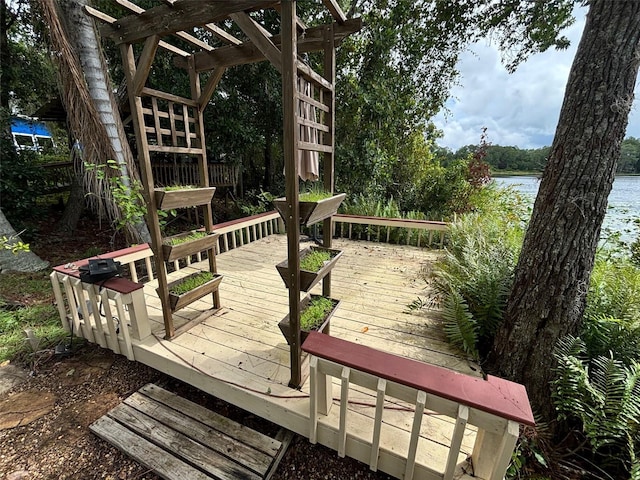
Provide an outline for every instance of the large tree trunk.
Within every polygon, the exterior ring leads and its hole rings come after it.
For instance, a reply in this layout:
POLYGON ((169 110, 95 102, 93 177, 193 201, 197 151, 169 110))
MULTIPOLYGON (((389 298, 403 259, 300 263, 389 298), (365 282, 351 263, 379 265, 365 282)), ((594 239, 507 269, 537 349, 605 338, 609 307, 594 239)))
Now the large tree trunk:
MULTIPOLYGON (((115 160, 120 168, 120 175, 125 186, 129 187, 129 179, 139 178, 126 138, 108 76, 107 69, 93 25, 82 9, 88 0, 61 0, 55 4, 49 0, 39 0, 50 30, 53 48, 59 53, 57 57, 63 93, 62 97, 68 114, 70 127, 76 139, 80 142, 84 160, 89 163, 102 164, 111 159, 115 160)), ((110 219, 118 219, 120 213, 110 193, 107 183, 98 181, 94 175, 86 175, 85 180, 89 190, 95 194, 94 198, 104 199, 110 219)), ((136 225, 128 225, 128 235, 133 242, 150 242, 150 237, 146 224, 142 220, 136 225)), ((107 176, 111 173, 107 168, 107 176)))
POLYGON ((494 373, 522 383, 526 386, 534 408, 547 422, 556 418, 550 397, 554 363, 552 352, 558 339, 566 335, 579 333, 591 273, 600 232, 633 99, 640 58, 640 2, 594 0, 590 4, 586 25, 571 69, 559 120, 548 163, 545 169, 517 268, 513 287, 506 310, 504 323, 497 335, 489 360, 494 373))

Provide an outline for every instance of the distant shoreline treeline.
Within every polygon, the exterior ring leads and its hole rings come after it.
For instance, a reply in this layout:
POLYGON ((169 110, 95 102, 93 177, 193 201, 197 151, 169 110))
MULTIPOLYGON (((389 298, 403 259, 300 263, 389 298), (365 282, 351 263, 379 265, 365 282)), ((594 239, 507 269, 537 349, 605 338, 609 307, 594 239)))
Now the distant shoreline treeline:
MULTIPOLYGON (((484 159, 491 167, 493 174, 508 173, 540 173, 544 168, 551 147, 544 147, 536 149, 522 149, 512 146, 488 145, 486 149, 486 155, 484 159)), ((621 149, 621 157, 618 163, 616 174, 640 174, 640 138, 629 137, 623 141, 621 149)), ((477 151, 479 147, 475 145, 467 145, 454 152, 448 149, 440 149, 437 154, 446 164, 460 158, 465 158, 477 151)))

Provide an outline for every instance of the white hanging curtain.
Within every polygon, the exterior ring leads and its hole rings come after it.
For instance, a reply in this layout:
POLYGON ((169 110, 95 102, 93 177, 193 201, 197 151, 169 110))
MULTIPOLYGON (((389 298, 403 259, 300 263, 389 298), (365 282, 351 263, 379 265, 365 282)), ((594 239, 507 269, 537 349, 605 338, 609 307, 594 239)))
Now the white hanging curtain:
MULTIPOLYGON (((313 151, 298 149, 298 172, 301 179, 316 181, 319 179, 319 152, 313 151)), ((300 141, 316 144, 319 143, 318 132, 316 129, 305 125, 300 125, 300 133, 299 137, 300 141)), ((298 104, 298 115, 302 118, 316 123, 316 116, 315 107, 299 99, 298 104)), ((298 79, 298 88, 299 92, 307 96, 312 97, 312 87, 310 83, 300 76, 298 79)))

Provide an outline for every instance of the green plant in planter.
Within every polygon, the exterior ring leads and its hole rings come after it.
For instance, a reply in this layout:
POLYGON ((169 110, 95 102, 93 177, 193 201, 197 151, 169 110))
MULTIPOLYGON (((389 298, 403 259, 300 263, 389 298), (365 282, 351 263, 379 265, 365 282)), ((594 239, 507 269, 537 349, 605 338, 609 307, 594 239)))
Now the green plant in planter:
POLYGON ((300 322, 300 328, 305 331, 309 331, 320 326, 326 317, 333 308, 334 306, 333 302, 329 299, 325 297, 317 297, 312 299, 305 310, 301 313, 300 322))
POLYGON ((178 296, 188 292, 214 279, 215 275, 210 272, 204 271, 194 276, 186 278, 181 282, 177 284, 171 289, 170 293, 178 296))
POLYGON ((304 202, 316 202, 332 197, 332 193, 320 190, 314 190, 312 191, 304 192, 299 194, 299 201, 304 202))
POLYGON ((166 239, 164 243, 173 247, 189 242, 203 238, 207 236, 207 232, 194 232, 189 235, 181 237, 166 239))
POLYGON ((162 190, 167 191, 165 192, 171 191, 186 190, 198 188, 194 185, 174 185, 170 186, 162 187, 162 190))
POLYGON ((322 250, 312 250, 311 252, 300 259, 300 269, 303 270, 313 272, 317 272, 325 263, 331 259, 331 255, 330 252, 322 250))

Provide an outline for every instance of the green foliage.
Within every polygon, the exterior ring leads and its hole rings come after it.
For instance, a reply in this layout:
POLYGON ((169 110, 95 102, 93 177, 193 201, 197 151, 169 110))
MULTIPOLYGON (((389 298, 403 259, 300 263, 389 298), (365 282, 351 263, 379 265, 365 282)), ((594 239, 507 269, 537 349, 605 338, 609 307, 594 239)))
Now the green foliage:
POLYGON ((84 164, 86 171, 95 171, 96 177, 100 182, 105 180, 109 183, 111 195, 120 212, 120 216, 115 223, 116 231, 125 229, 127 226, 136 225, 142 221, 147 212, 146 203, 143 194, 143 189, 141 183, 136 180, 132 180, 127 176, 121 175, 120 167, 115 160, 107 160, 107 165, 98 165, 87 163, 84 164))
POLYGON ((186 277, 181 281, 172 287, 170 293, 178 296, 188 292, 214 279, 216 277, 212 272, 204 271, 199 273, 196 275, 186 277))
MULTIPOLYGON (((428 275, 442 307, 444 330, 451 342, 476 359, 480 359, 487 353, 493 342, 493 338, 501 322, 512 283, 512 276, 523 240, 523 225, 517 209, 513 208, 510 203, 503 200, 504 192, 495 189, 493 213, 476 213, 464 215, 451 226, 449 244, 445 255, 428 275)), ((489 210, 488 205, 482 208, 489 210)))
MULTIPOLYGON (((32 217, 37 210, 36 198, 43 191, 45 179, 44 172, 38 162, 38 153, 28 150, 16 151, 10 139, 5 135, 0 135, 0 197, 2 201, 2 210, 13 225, 20 225, 23 220, 32 217)), ((0 120, 0 128, 4 127, 0 120)))
POLYGON ((452 345, 460 349, 469 355, 475 360, 479 360, 479 352, 477 347, 478 341, 478 325, 469 309, 468 304, 459 292, 455 290, 451 290, 444 300, 442 306, 442 315, 444 327, 444 331, 452 345))
POLYGON ((637 472, 639 468, 640 436, 640 364, 634 360, 629 366, 609 356, 588 357, 586 343, 581 340, 570 336, 560 341, 554 354, 557 364, 552 397, 561 418, 575 418, 580 420, 583 430, 593 450, 599 457, 599 463, 605 470, 622 469, 628 472, 637 472))
POLYGON ((333 309, 334 305, 332 300, 325 297, 313 297, 307 306, 301 313, 300 320, 300 329, 306 331, 310 331, 320 326, 328 314, 333 309))
POLYGON ((16 240, 16 238, 3 235, 0 239, 0 250, 8 250, 15 254, 22 252, 26 252, 30 251, 29 244, 25 244, 20 240, 16 240))
POLYGON ((248 191, 245 196, 245 200, 237 200, 237 203, 241 211, 244 216, 251 216, 266 212, 273 208, 272 202, 276 197, 268 191, 264 191, 260 189, 259 193, 254 190, 248 191))
POLYGON ((325 262, 329 261, 331 258, 331 252, 324 250, 318 250, 314 249, 300 258, 300 269, 305 271, 316 272, 323 266, 325 262))
POLYGON ((585 343, 589 358, 600 356, 611 356, 628 366, 634 361, 640 361, 640 269, 624 258, 613 258, 600 254, 597 258, 593 269, 584 317, 583 328, 580 337, 585 343))

